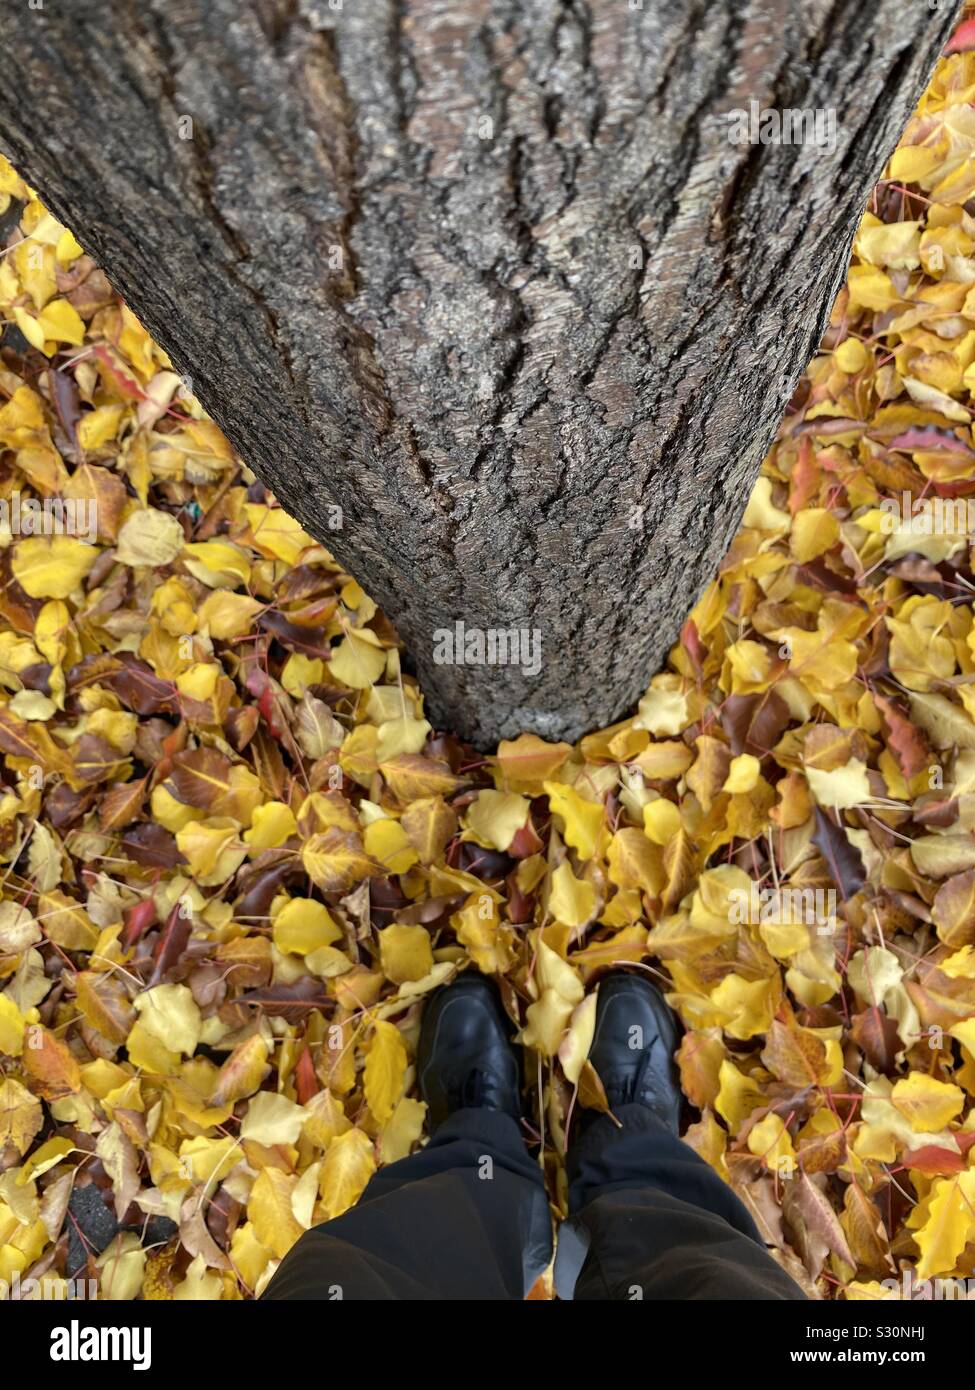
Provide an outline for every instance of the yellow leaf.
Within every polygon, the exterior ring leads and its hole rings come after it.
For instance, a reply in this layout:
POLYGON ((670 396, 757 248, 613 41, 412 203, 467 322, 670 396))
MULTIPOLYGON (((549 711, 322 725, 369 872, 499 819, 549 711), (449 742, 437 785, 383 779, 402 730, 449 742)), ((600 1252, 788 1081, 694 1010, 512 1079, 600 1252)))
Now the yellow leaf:
POLYGON ((871 794, 866 764, 854 758, 841 767, 829 771, 809 766, 805 767, 805 774, 816 801, 822 806, 844 809, 860 805, 871 800, 871 794))
POLYGON ((243 549, 226 540, 218 538, 186 545, 183 554, 184 563, 193 575, 203 583, 212 588, 228 587, 232 588, 249 583, 251 571, 251 559, 243 549))
POLYGON ((400 823, 392 819, 383 818, 375 821, 366 827, 363 837, 364 849, 377 863, 381 864, 387 875, 399 875, 407 872, 412 865, 418 862, 418 854, 410 843, 406 833, 400 823))
POLYGON ((832 549, 840 539, 840 523, 836 519, 836 514, 823 507, 808 507, 793 518, 793 527, 789 539, 789 547, 800 564, 805 564, 832 549))
POLYGON ((481 790, 468 808, 465 817, 465 824, 483 846, 503 851, 508 850, 515 835, 526 824, 530 809, 530 801, 518 794, 487 789, 481 790))
POLYGON ((920 230, 922 224, 918 221, 900 221, 885 223, 868 213, 861 224, 854 243, 855 254, 870 265, 896 269, 914 270, 920 265, 920 230))
POLYGON ((216 1085, 210 1097, 210 1104, 217 1107, 234 1103, 258 1089, 268 1069, 268 1046, 261 1034, 255 1034, 236 1045, 220 1069, 216 1085))
POLYGON ((407 1053, 399 1029, 387 1022, 380 1021, 375 1024, 366 1059, 364 1082, 365 1095, 371 1114, 381 1126, 389 1119, 402 1092, 408 1061, 407 1053))
POLYGON ((953 1271, 964 1248, 975 1236, 975 1169, 968 1169, 961 1173, 937 1180, 927 1207, 927 1218, 923 1226, 915 1232, 915 1239, 921 1253, 916 1272, 919 1280, 953 1271))
POLYGON ((85 328, 83 321, 73 306, 66 299, 56 299, 47 304, 37 317, 46 338, 79 346, 84 342, 85 328))
POLYGON ((622 889, 636 888, 656 896, 664 885, 664 874, 660 848, 652 842, 645 833, 634 827, 624 827, 613 835, 609 845, 607 859, 610 880, 622 889))
POLYGON ((44 1121, 41 1103, 18 1080, 8 1077, 0 1082, 0 1146, 12 1145, 21 1156, 26 1152, 44 1121))
POLYGON ((87 575, 98 555, 96 548, 82 541, 66 536, 34 537, 21 540, 14 547, 12 565, 14 576, 28 594, 35 598, 63 599, 69 596, 87 575))
POLYGON ((322 833, 312 835, 302 847, 301 857, 303 866, 315 884, 326 892, 346 892, 366 878, 381 876, 383 870, 365 851, 357 835, 332 827, 322 833))
POLYGON ((781 990, 779 976, 762 980, 749 981, 735 974, 728 974, 710 995, 711 1001, 722 1017, 722 1026, 731 1037, 744 1041, 769 1030, 781 990))
POLYGON ((498 744, 497 763, 505 790, 535 793, 539 791, 544 780, 551 777, 564 763, 572 748, 566 743, 549 744, 535 734, 522 734, 513 741, 503 740, 498 744))
POLYGON ((281 952, 305 956, 342 938, 342 931, 323 904, 314 899, 294 898, 289 901, 275 917, 273 925, 273 941, 281 952))
POLYGON ((761 1089, 751 1077, 743 1073, 726 1059, 721 1062, 719 1072, 719 1091, 715 1104, 718 1113, 727 1123, 732 1134, 736 1134, 754 1109, 763 1103, 763 1095, 761 1089))
POLYGON ((183 550, 185 539, 183 529, 176 517, 152 508, 134 511, 122 525, 119 532, 116 549, 116 558, 118 562, 131 567, 160 566, 170 564, 183 550))
POLYGON ((383 1128, 379 1138, 379 1150, 382 1163, 386 1164, 406 1158, 421 1135, 427 1107, 425 1103, 404 1096, 397 1104, 392 1115, 383 1128))
POLYGON ((891 1096, 893 1105, 908 1121, 915 1132, 923 1133, 940 1131, 960 1114, 965 1104, 965 1093, 959 1086, 946 1083, 920 1072, 911 1072, 907 1077, 899 1080, 894 1084, 891 1096))
POLYGON ((256 808, 253 814, 250 829, 244 833, 243 838, 253 852, 278 847, 286 842, 289 838, 297 833, 297 824, 294 814, 289 806, 279 801, 272 801, 256 808))
POLYGON ((82 415, 78 425, 78 439, 82 448, 88 450, 96 450, 116 437, 126 409, 123 404, 106 404, 98 407, 82 415))
POLYGON ((136 996, 132 1004, 140 1015, 143 1027, 165 1047, 174 1052, 181 1052, 189 1056, 193 1054, 199 1042, 202 1025, 200 1010, 189 987, 181 984, 160 984, 136 996))
POLYGON ((321 658, 308 656, 299 652, 294 652, 289 656, 282 669, 280 677, 280 683, 287 693, 297 700, 301 699, 308 687, 320 684, 324 676, 325 664, 321 658))
POLYGON ((201 626, 206 626, 213 637, 223 640, 231 640, 249 631, 255 614, 263 607, 259 601, 247 595, 215 588, 199 607, 197 616, 201 626))
POLYGON ((868 354, 863 344, 857 338, 851 337, 846 339, 835 349, 833 354, 834 360, 840 369, 849 374, 854 374, 860 371, 866 366, 868 359, 868 354))
POLYGON ((243 507, 255 542, 258 549, 283 561, 290 566, 297 566, 304 550, 310 548, 314 543, 297 521, 281 508, 269 508, 261 504, 248 504, 243 507))
POLYGON ((547 1057, 554 1057, 558 1052, 568 1029, 573 1012, 573 1006, 554 989, 550 988, 543 991, 540 998, 526 1009, 526 1024, 521 1033, 520 1040, 523 1045, 533 1047, 547 1057))
POLYGON ((99 1283, 99 1295, 102 1300, 130 1302, 140 1292, 147 1255, 141 1244, 139 1235, 132 1232, 123 1232, 114 1237, 94 1262, 100 1272, 99 1283))
POLYGON ((271 1253, 258 1239, 252 1222, 248 1220, 234 1231, 230 1245, 230 1257, 234 1268, 238 1273, 249 1290, 253 1292, 271 1257, 271 1253))
POLYGON ((429 932, 422 925, 412 926, 394 923, 379 932, 380 956, 383 972, 388 979, 397 984, 423 979, 433 967, 434 962, 429 932))
POLYGON ((373 1173, 376 1167, 373 1146, 367 1135, 357 1127, 335 1137, 327 1149, 320 1171, 320 1194, 328 1220, 340 1215, 357 1201, 373 1173))
POLYGON ((297 1142, 306 1118, 304 1109, 280 1093, 264 1090, 258 1092, 250 1102, 240 1126, 240 1139, 251 1140, 270 1147, 278 1145, 292 1145, 297 1142))
POLYGON ((303 1130, 304 1136, 316 1147, 326 1149, 337 1135, 346 1132, 353 1127, 345 1114, 341 1102, 331 1090, 324 1090, 317 1093, 305 1106, 306 1118, 303 1130))
POLYGON ((750 754, 744 753, 732 759, 726 780, 722 788, 723 791, 733 794, 747 793, 753 790, 759 779, 761 765, 759 759, 750 754))
POLYGON ((554 871, 548 905, 550 914, 558 921, 570 927, 579 927, 590 921, 596 912, 596 891, 592 884, 575 877, 567 860, 554 871))
POLYGON ((674 803, 663 797, 659 797, 643 806, 644 832, 653 843, 661 846, 666 845, 681 829, 680 811, 674 803))
POLYGON ((511 928, 500 923, 497 907, 490 893, 471 895, 460 910, 452 915, 451 920, 459 943, 466 947, 471 957, 482 972, 488 974, 501 974, 508 970, 514 958, 513 944, 514 934, 511 928))
POLYGON ((595 1027, 597 996, 593 993, 586 997, 573 1011, 567 1032, 559 1045, 558 1054, 562 1069, 568 1081, 573 1085, 577 1085, 584 1064, 587 1059, 594 1035, 595 1027))
POLYGON ((0 993, 0 1054, 16 1057, 21 1055, 27 1020, 21 1012, 14 1000, 7 993, 0 993))
POLYGON ((353 689, 367 689, 379 679, 386 667, 386 652, 379 646, 378 638, 367 628, 359 632, 351 633, 334 649, 334 653, 327 665, 332 678, 353 689))
POLYGON ((588 860, 595 855, 604 825, 604 807, 601 801, 595 802, 583 798, 573 788, 560 783, 545 781, 544 789, 548 796, 551 811, 562 819, 564 825, 563 838, 578 854, 581 859, 588 860))
POLYGON ((260 1171, 252 1187, 247 1205, 247 1212, 256 1240, 266 1249, 279 1258, 283 1258, 302 1233, 302 1228, 294 1216, 291 1200, 298 1176, 268 1166, 260 1171))
POLYGON ((431 864, 439 858, 456 832, 458 823, 456 815, 440 795, 415 800, 403 814, 400 822, 412 846, 416 849, 421 863, 426 866, 431 864))
POLYGON ((796 1156, 790 1135, 781 1116, 775 1113, 770 1113, 751 1128, 747 1138, 747 1146, 751 1153, 763 1159, 767 1168, 775 1172, 791 1174, 796 1164, 796 1156))
POLYGON ((79 1064, 69 1046, 49 1030, 35 1023, 22 1054, 22 1066, 33 1093, 49 1101, 54 1101, 79 1091, 82 1085, 79 1064))
POLYGON ((666 738, 681 732, 690 721, 687 697, 681 690, 665 685, 653 685, 639 703, 639 713, 634 723, 636 727, 646 729, 650 734, 666 738))

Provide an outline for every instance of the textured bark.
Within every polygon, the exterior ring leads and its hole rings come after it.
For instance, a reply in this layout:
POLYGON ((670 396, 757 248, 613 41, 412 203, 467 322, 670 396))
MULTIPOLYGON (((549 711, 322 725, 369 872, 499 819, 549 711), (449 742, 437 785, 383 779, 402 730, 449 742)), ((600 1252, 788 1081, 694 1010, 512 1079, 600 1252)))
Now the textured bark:
POLYGON ((403 634, 437 721, 486 745, 522 730, 571 737, 620 715, 640 694, 726 548, 792 385, 816 344, 843 273, 859 214, 952 26, 951 7, 906 0, 646 0, 468 0, 317 0, 47 0, 42 10, 7 5, 0 20, 0 144, 106 271, 255 471, 381 602, 403 634), (433 633, 459 619, 469 628, 540 630, 544 662, 537 677, 511 666, 436 665, 433 633), (836 148, 730 143, 727 113, 754 100, 766 108, 836 108, 836 148), (344 508, 343 530, 327 529, 329 503, 344 508))

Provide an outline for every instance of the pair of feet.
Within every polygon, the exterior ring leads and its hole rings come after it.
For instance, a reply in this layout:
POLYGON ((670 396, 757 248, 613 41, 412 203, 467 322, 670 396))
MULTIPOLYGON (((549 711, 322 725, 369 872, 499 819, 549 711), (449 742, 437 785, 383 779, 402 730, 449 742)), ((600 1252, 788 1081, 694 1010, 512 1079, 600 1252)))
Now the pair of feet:
MULTIPOLYGON (((435 994, 424 1011, 417 1058, 419 1089, 428 1107, 429 1126, 433 1132, 455 1111, 467 1108, 484 1108, 504 1113, 519 1121, 522 1117, 521 1070, 508 1019, 496 989, 484 975, 468 972, 435 994)), ((588 1058, 603 1084, 611 1110, 634 1102, 648 1107, 674 1134, 679 1133, 681 1095, 673 1056, 678 1039, 675 1017, 657 990, 644 977, 616 972, 605 977, 598 987, 594 1035, 588 1058)))

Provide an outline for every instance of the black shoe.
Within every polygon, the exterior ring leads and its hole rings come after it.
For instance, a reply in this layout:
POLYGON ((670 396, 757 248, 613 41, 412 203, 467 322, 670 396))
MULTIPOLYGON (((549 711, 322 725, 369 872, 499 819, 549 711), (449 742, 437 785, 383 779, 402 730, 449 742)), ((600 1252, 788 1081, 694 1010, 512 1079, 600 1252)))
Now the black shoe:
POLYGON ((519 1060, 511 1041, 511 1026, 496 989, 485 976, 469 971, 439 991, 429 1001, 423 1015, 417 1055, 418 1082, 421 1095, 428 1107, 428 1119, 431 1133, 453 1113, 461 1108, 486 1108, 521 1119, 519 1060))
POLYGON ((647 1107, 675 1134, 679 1134, 682 1097, 677 1070, 673 1057, 678 1041, 678 1026, 675 1016, 655 987, 641 976, 627 973, 615 973, 604 978, 598 986, 595 1031, 588 1058, 602 1082, 612 1111, 623 1104, 638 1103, 647 1107))

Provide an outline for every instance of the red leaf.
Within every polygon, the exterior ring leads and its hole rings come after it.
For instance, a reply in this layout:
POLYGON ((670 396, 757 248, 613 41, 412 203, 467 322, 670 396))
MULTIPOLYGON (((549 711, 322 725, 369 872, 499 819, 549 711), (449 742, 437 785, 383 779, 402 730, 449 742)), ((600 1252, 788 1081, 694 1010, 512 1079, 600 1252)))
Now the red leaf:
POLYGON ((284 729, 282 725, 273 687, 269 677, 260 667, 253 667, 245 679, 246 688, 256 697, 257 707, 265 721, 273 738, 279 740, 283 737, 284 729))
POLYGON ((530 819, 516 832, 509 846, 508 853, 514 858, 519 860, 527 858, 534 854, 540 853, 544 846, 542 841, 536 832, 530 819))
POLYGON ((170 913, 154 954, 154 968, 149 982, 150 987, 159 983, 164 975, 180 958, 189 940, 192 927, 192 920, 189 912, 184 912, 182 903, 177 902, 170 913))
POLYGON ((975 457, 975 452, 951 432, 932 426, 911 428, 898 435, 889 442, 891 448, 909 452, 917 450, 928 451, 943 451, 960 454, 970 457, 975 457))
POLYGON ((944 50, 945 55, 975 49, 975 19, 967 19, 961 23, 955 31, 944 50))
POLYGON ((127 911, 121 939, 123 946, 127 948, 132 946, 156 920, 156 909, 152 898, 148 897, 136 904, 127 911))
POLYGON ((310 1049, 306 1044, 299 1058, 295 1068, 295 1084, 298 1103, 304 1106, 321 1088, 316 1074, 310 1049))
POLYGON ((701 674, 704 659, 707 654, 707 650, 700 638, 696 625, 691 617, 688 617, 681 628, 680 639, 688 655, 697 674, 701 674))
POLYGON ((100 344, 92 349, 93 354, 100 362, 116 388, 123 396, 140 401, 148 399, 145 392, 120 356, 113 349, 100 344))
POLYGON ((925 1145, 917 1150, 904 1153, 902 1160, 906 1167, 917 1170, 929 1176, 950 1176, 962 1171, 967 1166, 966 1153, 975 1141, 975 1132, 959 1132, 954 1135, 962 1152, 959 1155, 933 1145, 925 1145))

